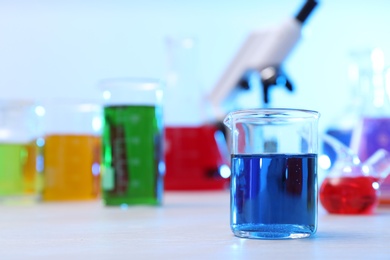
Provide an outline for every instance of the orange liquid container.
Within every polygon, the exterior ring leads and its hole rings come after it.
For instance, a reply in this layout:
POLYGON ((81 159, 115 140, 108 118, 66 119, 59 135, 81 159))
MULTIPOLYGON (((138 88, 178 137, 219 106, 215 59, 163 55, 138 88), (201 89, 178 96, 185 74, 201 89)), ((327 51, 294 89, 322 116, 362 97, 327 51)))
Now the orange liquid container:
POLYGON ((24 164, 23 175, 23 190, 24 194, 35 194, 37 191, 37 171, 36 167, 37 151, 37 147, 35 139, 34 141, 29 142, 25 147, 26 152, 26 156, 24 164))
POLYGON ((42 195, 43 201, 85 200, 94 199, 98 198, 100 187, 100 137, 95 135, 52 134, 45 137, 45 144, 43 148, 44 168, 44 185, 42 195))

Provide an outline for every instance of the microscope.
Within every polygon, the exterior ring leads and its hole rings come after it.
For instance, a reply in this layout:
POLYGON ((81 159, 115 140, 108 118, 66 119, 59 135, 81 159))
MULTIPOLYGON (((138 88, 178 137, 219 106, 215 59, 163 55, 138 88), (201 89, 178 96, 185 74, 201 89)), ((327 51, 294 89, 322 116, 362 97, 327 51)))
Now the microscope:
POLYGON ((242 108, 236 102, 242 96, 246 94, 249 90, 257 91, 253 89, 257 84, 262 90, 258 91, 259 96, 255 97, 258 100, 262 100, 263 104, 261 106, 265 107, 269 104, 270 98, 269 96, 270 88, 274 86, 283 86, 289 91, 293 91, 293 86, 284 72, 282 68, 283 63, 301 38, 302 27, 317 5, 317 1, 311 0, 307 0, 295 16, 288 19, 273 28, 264 28, 251 32, 227 67, 223 72, 217 83, 211 92, 208 98, 211 105, 212 113, 218 121, 222 121, 228 112, 234 109, 242 108))

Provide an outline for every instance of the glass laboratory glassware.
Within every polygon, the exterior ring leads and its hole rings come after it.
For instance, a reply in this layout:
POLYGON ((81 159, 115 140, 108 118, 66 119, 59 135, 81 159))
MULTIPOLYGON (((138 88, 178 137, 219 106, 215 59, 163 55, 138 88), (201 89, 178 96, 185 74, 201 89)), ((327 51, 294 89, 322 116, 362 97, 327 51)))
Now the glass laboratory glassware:
POLYGON ((304 238, 313 235, 317 229, 317 173, 318 127, 319 113, 315 111, 292 109, 278 109, 263 109, 241 110, 229 113, 223 122, 231 131, 231 167, 232 171, 231 184, 231 228, 235 236, 248 238, 271 239, 304 238))
MULTIPOLYGON (((378 149, 384 149, 390 152, 390 103, 389 99, 390 77, 390 69, 385 66, 385 57, 383 52, 379 47, 371 50, 364 57, 368 65, 359 69, 360 78, 359 83, 365 92, 365 97, 362 110, 363 112, 352 134, 351 144, 351 148, 363 162, 375 153, 378 149)), ((390 177, 387 177, 380 187, 380 203, 390 204, 390 177)))
POLYGON ((130 205, 135 204, 158 205, 162 204, 163 186, 163 176, 165 172, 163 153, 163 127, 162 100, 163 90, 160 81, 154 79, 134 78, 108 79, 100 81, 99 87, 102 92, 104 101, 104 123, 102 137, 102 190, 104 205, 130 205))
MULTIPOLYGON (((346 105, 339 115, 333 119, 331 124, 327 128, 325 132, 327 136, 332 136, 346 146, 350 146, 353 131, 357 126, 363 112, 363 104, 368 90, 364 86, 365 76, 364 71, 370 68, 371 64, 369 57, 371 50, 363 49, 361 50, 354 50, 349 53, 348 76, 348 85, 350 89, 350 94, 345 103, 346 105)), ((337 151, 327 142, 322 142, 323 154, 329 158, 329 166, 326 170, 330 170, 333 166, 337 159, 337 151)))
POLYGON ((166 173, 165 178, 165 190, 222 190, 227 188, 229 184, 230 171, 228 165, 229 155, 225 137, 216 124, 209 123, 205 94, 202 90, 198 70, 198 43, 196 37, 186 36, 171 36, 166 38, 166 47, 168 59, 168 68, 166 88, 164 94, 164 114, 166 147, 165 154, 166 173))
POLYGON ((333 214, 372 214, 379 202, 379 189, 383 182, 390 173, 390 153, 383 149, 378 150, 364 162, 361 162, 357 155, 348 147, 344 145, 341 141, 329 135, 325 135, 321 138, 335 149, 337 153, 337 159, 334 165, 322 183, 320 189, 319 195, 320 201, 325 210, 333 214))
POLYGON ((38 134, 36 126, 38 121, 34 109, 34 102, 25 100, 1 100, 0 103, 0 196, 2 201, 12 198, 20 198, 23 200, 31 198, 35 200, 37 193, 37 170, 36 166, 37 150, 36 141, 38 134))
POLYGON ((43 162, 43 186, 41 192, 41 201, 56 201, 89 200, 98 198, 100 189, 100 138, 102 121, 101 116, 101 106, 96 102, 69 98, 60 99, 57 98, 49 100, 43 100, 39 101, 38 112, 41 117, 42 137, 39 142, 39 149, 43 162))

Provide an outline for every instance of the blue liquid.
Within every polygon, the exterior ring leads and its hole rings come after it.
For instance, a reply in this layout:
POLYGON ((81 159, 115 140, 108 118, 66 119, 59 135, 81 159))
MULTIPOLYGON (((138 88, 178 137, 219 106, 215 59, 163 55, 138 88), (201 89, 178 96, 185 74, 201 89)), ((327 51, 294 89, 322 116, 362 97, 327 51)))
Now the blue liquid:
POLYGON ((239 237, 272 239, 295 238, 306 237, 315 233, 317 228, 317 154, 311 154, 290 155, 284 154, 263 154, 261 155, 232 155, 231 207, 231 227, 234 234, 239 237))

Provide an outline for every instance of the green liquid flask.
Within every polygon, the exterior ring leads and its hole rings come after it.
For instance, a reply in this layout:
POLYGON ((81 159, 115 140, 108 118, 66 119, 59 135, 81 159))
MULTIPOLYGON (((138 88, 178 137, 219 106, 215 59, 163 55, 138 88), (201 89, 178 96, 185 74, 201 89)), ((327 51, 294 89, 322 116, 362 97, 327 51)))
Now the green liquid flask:
POLYGON ((104 205, 131 205, 135 204, 158 205, 162 204, 164 164, 162 148, 163 134, 161 107, 159 101, 161 97, 161 90, 157 81, 134 80, 108 80, 104 81, 106 102, 104 106, 104 124, 102 138, 102 192, 104 205))

